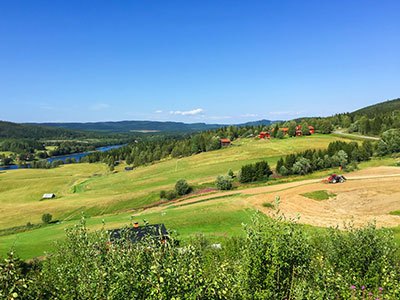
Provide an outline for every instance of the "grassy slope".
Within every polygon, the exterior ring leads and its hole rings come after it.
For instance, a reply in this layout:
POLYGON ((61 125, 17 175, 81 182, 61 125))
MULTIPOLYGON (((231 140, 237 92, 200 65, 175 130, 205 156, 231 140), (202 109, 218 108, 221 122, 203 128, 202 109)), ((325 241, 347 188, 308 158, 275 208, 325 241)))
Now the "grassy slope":
MULTIPOLYGON (((168 207, 162 207, 148 211, 133 213, 122 213, 104 216, 94 217, 87 219, 87 225, 93 230, 101 228, 104 222, 106 228, 116 228, 131 224, 132 220, 141 222, 145 219, 150 223, 164 223, 171 230, 177 230, 180 238, 184 240, 194 234, 201 233, 206 235, 217 242, 223 242, 225 236, 237 236, 244 233, 241 223, 249 223, 254 211, 247 203, 243 195, 239 195, 240 189, 232 195, 227 197, 220 197, 216 196, 207 201, 199 201, 194 203, 181 205, 175 204, 168 207)), ((27 232, 6 236, 0 237, 0 256, 4 254, 13 247, 22 258, 29 258, 42 255, 46 251, 51 251, 54 246, 53 241, 64 239, 64 228, 77 224, 77 220, 71 221, 64 221, 60 224, 55 224, 42 228, 27 232)), ((360 168, 365 168, 380 165, 392 165, 394 160, 390 158, 374 160, 360 164, 360 168)), ((288 181, 318 178, 325 176, 334 170, 326 170, 317 173, 302 177, 291 177, 288 181)), ((323 231, 323 228, 318 228, 307 225, 302 225, 308 227, 311 233, 323 231)), ((400 244, 400 227, 394 229, 396 240, 400 244)))
POLYGON ((332 136, 317 135, 309 137, 269 141, 257 140, 247 140, 237 141, 234 146, 226 149, 200 154, 185 158, 168 160, 128 172, 123 171, 123 166, 118 167, 118 173, 110 173, 103 164, 84 164, 68 165, 49 170, 26 170, 8 171, 0 174, 0 229, 26 224, 27 222, 38 223, 43 213, 49 212, 57 219, 69 219, 79 217, 81 210, 92 216, 139 208, 158 201, 159 190, 170 189, 178 179, 184 178, 193 184, 202 184, 206 182, 212 182, 218 174, 225 173, 230 169, 236 171, 244 164, 266 158, 273 167, 279 157, 288 153, 300 151, 311 147, 318 148, 324 148, 333 140, 340 139, 332 136), (58 197, 54 200, 39 201, 43 193, 55 193, 58 197))
MULTIPOLYGON (((223 242, 225 236, 236 236, 244 234, 242 223, 249 223, 254 211, 243 201, 234 197, 230 197, 222 200, 202 203, 197 203, 181 207, 165 209, 158 212, 145 213, 132 218, 131 214, 125 213, 111 215, 86 219, 87 225, 93 230, 99 229, 105 226, 105 228, 116 228, 128 225, 134 220, 143 223, 143 219, 147 220, 150 224, 164 223, 169 230, 175 230, 179 239, 184 240, 195 234, 203 234, 216 241, 223 242)), ((51 225, 38 229, 26 232, 0 237, 0 256, 4 254, 11 249, 15 249, 17 253, 20 257, 25 259, 43 255, 46 252, 51 252, 55 247, 54 241, 61 240, 65 237, 64 229, 77 224, 76 220, 51 225)))
MULTIPOLYGON (((234 146, 221 150, 200 154, 185 158, 168 160, 128 172, 122 171, 124 166, 119 166, 116 173, 110 173, 103 164, 80 164, 63 166, 59 168, 47 170, 19 170, 0 173, 0 228, 6 228, 19 225, 23 225, 28 222, 39 223, 42 214, 46 212, 53 214, 54 218, 66 221, 79 218, 82 211, 91 216, 107 214, 139 208, 157 201, 160 189, 171 189, 178 178, 184 178, 193 184, 201 184, 213 181, 218 174, 226 173, 228 169, 238 170, 241 165, 266 158, 273 167, 278 158, 291 152, 296 152, 311 148, 326 148, 329 142, 341 138, 325 135, 314 135, 316 136, 269 141, 248 139, 235 142, 234 146), (47 192, 55 192, 58 197, 53 200, 39 201, 42 194, 47 192)), ((48 241, 62 237, 63 233, 61 229, 69 222, 15 235, 0 237, 1 254, 17 240, 18 248, 24 249, 28 258, 32 242, 37 244, 34 256, 41 251, 40 247, 48 247, 48 241)), ((188 232, 192 232, 196 228, 202 228, 198 223, 193 222, 193 218, 188 222, 196 226, 189 227, 188 232)), ((231 212, 227 217, 233 223, 237 223, 231 212)), ((170 223, 175 228, 182 228, 181 223, 170 223)), ((217 218, 222 212, 213 212, 217 218)), ((203 223, 207 222, 205 218, 199 218, 203 223)), ((192 211, 191 206, 187 206, 188 212, 192 211)), ((238 214, 242 215, 242 209, 238 209, 238 214)), ((93 218, 90 220, 101 220, 101 218, 93 218)), ((159 221, 155 217, 154 222, 159 221)), ((118 219, 122 216, 117 214, 118 219)))

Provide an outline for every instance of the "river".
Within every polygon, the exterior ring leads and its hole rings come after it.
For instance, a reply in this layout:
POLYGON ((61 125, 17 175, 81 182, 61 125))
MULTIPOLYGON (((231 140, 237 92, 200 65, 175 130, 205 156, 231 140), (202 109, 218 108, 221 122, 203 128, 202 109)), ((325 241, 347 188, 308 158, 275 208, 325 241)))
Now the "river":
MULTIPOLYGON (((81 158, 86 156, 93 152, 93 151, 89 151, 87 152, 77 153, 59 156, 55 156, 47 158, 46 160, 51 163, 52 162, 58 160, 62 160, 60 161, 66 162, 67 159, 74 159, 79 162, 81 158)), ((126 145, 124 144, 122 145, 115 145, 99 147, 94 151, 104 152, 114 149, 120 148, 121 147, 126 145)), ((13 170, 21 168, 27 168, 25 167, 20 167, 17 165, 11 165, 7 166, 4 166, 0 167, 0 170, 13 170)))

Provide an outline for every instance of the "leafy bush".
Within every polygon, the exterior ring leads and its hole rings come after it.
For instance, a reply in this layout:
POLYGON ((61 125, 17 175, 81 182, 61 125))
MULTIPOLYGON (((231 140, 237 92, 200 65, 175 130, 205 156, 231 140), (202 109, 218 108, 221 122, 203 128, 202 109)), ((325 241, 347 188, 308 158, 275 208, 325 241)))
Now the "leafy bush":
POLYGON ((42 222, 48 224, 52 221, 52 215, 50 213, 46 213, 42 215, 42 222))
POLYGON ((10 252, 6 258, 0 262, 0 299, 19 299, 25 295, 28 289, 28 285, 30 281, 27 277, 26 264, 15 256, 13 252, 10 252))
POLYGON ((175 189, 176 193, 180 196, 185 195, 191 192, 192 189, 185 179, 181 179, 177 181, 175 185, 175 189))
POLYGON ((310 160, 303 157, 300 157, 293 166, 293 168, 292 169, 294 174, 297 174, 304 175, 311 172, 312 169, 310 160))
POLYGON ((395 153, 400 152, 400 129, 391 129, 386 131, 381 135, 381 139, 378 144, 378 153, 381 155, 385 155, 391 153, 395 153))
POLYGON ((177 194, 175 191, 171 190, 172 191, 167 191, 165 196, 167 200, 172 200, 176 198, 177 198, 178 195, 177 194))
POLYGON ((263 207, 268 208, 274 208, 274 204, 270 202, 264 202, 262 205, 263 207))
POLYGON ((0 297, 8 299, 199 299, 335 299, 400 299, 400 277, 399 260, 393 236, 390 230, 378 230, 373 224, 361 229, 356 229, 350 226, 344 231, 333 228, 321 231, 316 235, 306 227, 298 225, 295 220, 289 220, 277 214, 273 219, 260 214, 255 214, 252 224, 245 226, 245 238, 223 238, 222 248, 212 247, 212 241, 202 236, 196 236, 178 246, 173 237, 164 243, 157 239, 147 238, 133 244, 123 230, 121 240, 111 242, 109 234, 105 229, 89 233, 84 221, 66 231, 66 240, 56 245, 56 250, 38 266, 29 268, 12 255, 0 262, 0 297), (367 297, 366 291, 373 293, 367 297))
POLYGON ((167 198, 166 195, 167 197, 167 192, 165 190, 161 190, 163 191, 160 191, 160 199, 166 199, 167 198))
POLYGON ((231 190, 233 186, 232 183, 232 178, 229 176, 223 176, 221 175, 217 177, 216 182, 216 187, 220 190, 231 190))

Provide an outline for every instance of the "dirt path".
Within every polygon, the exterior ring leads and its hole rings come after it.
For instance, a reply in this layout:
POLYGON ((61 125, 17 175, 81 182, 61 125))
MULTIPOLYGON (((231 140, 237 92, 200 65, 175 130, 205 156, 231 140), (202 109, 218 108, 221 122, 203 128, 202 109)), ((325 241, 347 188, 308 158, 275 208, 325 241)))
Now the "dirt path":
POLYGON ((347 176, 348 181, 342 184, 326 184, 318 182, 307 185, 300 186, 277 193, 263 194, 255 195, 247 200, 253 205, 265 213, 271 215, 272 211, 263 207, 263 202, 272 202, 275 196, 279 195, 281 199, 280 210, 288 217, 293 218, 300 214, 300 222, 318 226, 335 226, 344 227, 345 223, 351 222, 357 227, 362 226, 372 221, 376 222, 377 226, 391 227, 400 225, 400 216, 390 215, 390 212, 400 210, 400 168, 392 167, 377 167, 355 172, 347 176), (326 190, 331 193, 336 194, 336 196, 328 200, 318 201, 302 196, 303 194, 320 190, 326 190))
MULTIPOLYGON (((250 204, 261 211, 269 215, 273 214, 273 210, 263 207, 264 202, 273 202, 276 196, 280 196, 280 210, 288 217, 295 217, 300 215, 300 222, 318 226, 338 226, 343 227, 344 222, 352 221, 356 227, 375 220, 378 226, 383 226, 387 227, 400 225, 400 216, 390 215, 390 211, 400 210, 400 167, 375 167, 347 174, 348 181, 342 184, 328 184, 322 183, 322 179, 314 179, 273 185, 269 185, 239 190, 215 193, 174 201, 169 206, 178 206, 185 204, 208 201, 217 201, 222 197, 242 197, 250 204), (318 201, 307 198, 301 195, 318 190, 326 190, 337 195, 337 196, 328 200, 318 201)), ((148 209, 152 211, 164 210, 166 206, 148 209)))
POLYGON ((369 140, 373 140, 377 141, 381 139, 377 137, 375 137, 355 134, 345 133, 341 131, 334 131, 331 133, 338 135, 340 135, 344 137, 351 137, 365 139, 369 140))

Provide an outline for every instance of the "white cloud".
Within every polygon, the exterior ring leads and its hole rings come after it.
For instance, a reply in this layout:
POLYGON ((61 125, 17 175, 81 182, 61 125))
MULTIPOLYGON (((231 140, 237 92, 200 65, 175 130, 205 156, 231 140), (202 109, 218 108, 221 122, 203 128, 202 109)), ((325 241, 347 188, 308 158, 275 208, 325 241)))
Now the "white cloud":
POLYGON ((201 108, 196 108, 198 109, 195 109, 187 111, 170 111, 170 114, 176 115, 189 116, 197 115, 202 113, 205 111, 201 108))
POLYGON ((95 104, 91 106, 90 105, 90 110, 92 110, 97 111, 106 109, 110 107, 110 105, 109 104, 101 103, 97 103, 95 104))
POLYGON ((160 110, 156 110, 155 113, 162 113, 164 111, 160 110))
POLYGON ((239 117, 245 117, 243 118, 252 117, 258 117, 258 114, 248 113, 242 115, 239 117))
POLYGON ((58 110, 54 107, 49 105, 42 104, 44 105, 40 105, 40 107, 42 110, 46 110, 53 111, 58 110))
POLYGON ((288 115, 295 116, 300 115, 304 113, 303 111, 276 111, 272 112, 268 112, 269 115, 288 115))

